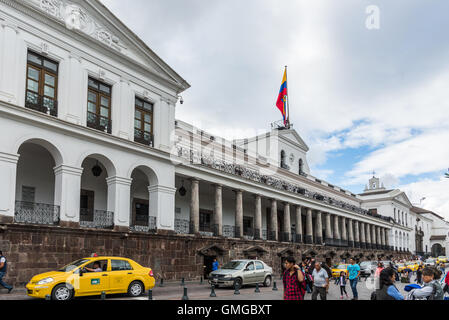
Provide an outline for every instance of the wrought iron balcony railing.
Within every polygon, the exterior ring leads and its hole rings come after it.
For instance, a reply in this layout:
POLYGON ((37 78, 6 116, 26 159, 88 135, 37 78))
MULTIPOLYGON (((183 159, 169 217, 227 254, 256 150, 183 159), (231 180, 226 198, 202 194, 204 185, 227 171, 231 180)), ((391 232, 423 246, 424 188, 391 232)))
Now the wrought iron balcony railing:
POLYGON ((154 233, 158 232, 157 231, 157 217, 153 216, 149 216, 146 224, 134 224, 134 225, 130 227, 130 230, 135 232, 154 233))
POLYGON ((134 131, 134 141, 138 143, 152 147, 154 146, 154 137, 153 135, 149 133, 135 128, 134 131))
POLYGON ((235 226, 223 225, 223 236, 229 238, 234 238, 236 233, 236 231, 235 226))
POLYGON ((58 101, 54 100, 41 96, 36 95, 30 96, 32 95, 28 96, 25 102, 25 107, 30 109, 44 113, 49 114, 52 116, 57 117, 58 113, 58 101))
POLYGON ((82 208, 80 210, 80 226, 85 228, 106 229, 114 229, 114 213, 109 211, 101 210, 93 210, 82 208))
POLYGON ((91 128, 111 134, 112 132, 112 122, 111 120, 107 118, 91 112, 87 112, 87 126, 91 128))
POLYGON ((60 220, 60 207, 55 205, 37 203, 20 201, 15 201, 15 212, 14 221, 17 223, 33 224, 46 225, 58 225, 60 220))
POLYGON ((190 232, 190 222, 189 220, 181 219, 175 219, 175 232, 178 234, 189 234, 190 232))

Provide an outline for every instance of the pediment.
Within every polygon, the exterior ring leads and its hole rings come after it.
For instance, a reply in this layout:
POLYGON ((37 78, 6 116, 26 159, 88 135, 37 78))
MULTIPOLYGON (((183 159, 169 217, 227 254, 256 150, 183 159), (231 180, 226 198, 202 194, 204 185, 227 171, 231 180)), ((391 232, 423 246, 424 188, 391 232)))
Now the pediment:
POLYGON ((279 136, 298 146, 307 152, 309 149, 309 148, 302 138, 300 136, 296 131, 297 130, 289 129, 287 130, 279 130, 279 136))
POLYGON ((203 249, 198 250, 198 252, 200 255, 207 256, 218 256, 222 255, 225 251, 223 248, 215 244, 214 244, 201 248, 203 249))
POLYGON ((405 193, 403 192, 400 193, 394 197, 394 199, 406 205, 407 206, 411 207, 413 206, 412 204, 405 193))
POLYGON ((99 43, 108 47, 113 51, 123 55, 139 65, 141 65, 149 71, 168 81, 177 83, 180 86, 187 88, 190 86, 181 77, 164 62, 139 38, 98 0, 23 0, 24 4, 32 7, 49 18, 61 24, 67 29, 84 35, 99 43))

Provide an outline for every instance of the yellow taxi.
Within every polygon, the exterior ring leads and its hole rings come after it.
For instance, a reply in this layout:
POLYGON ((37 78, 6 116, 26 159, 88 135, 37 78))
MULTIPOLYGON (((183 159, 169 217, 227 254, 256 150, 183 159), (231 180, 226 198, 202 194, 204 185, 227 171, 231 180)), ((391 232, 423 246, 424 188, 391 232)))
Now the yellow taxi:
POLYGON ((400 272, 401 272, 407 268, 407 265, 404 263, 397 263, 397 271, 400 272))
POLYGON ((406 265, 408 268, 414 272, 418 270, 419 264, 419 263, 415 261, 410 261, 412 262, 407 262, 406 265))
POLYGON ((436 260, 437 265, 438 264, 443 263, 447 263, 448 261, 447 257, 443 256, 439 256, 436 260))
POLYGON ((132 297, 140 296, 144 291, 152 289, 155 285, 155 281, 152 269, 143 267, 136 262, 130 259, 119 257, 106 256, 102 257, 94 255, 93 257, 85 258, 75 261, 56 271, 52 271, 34 276, 26 286, 28 296, 38 298, 44 298, 49 297, 53 300, 69 300, 76 297, 100 295, 104 292, 107 294, 119 294, 126 293, 132 297))
POLYGON ((339 264, 341 265, 337 265, 337 267, 332 269, 331 271, 332 273, 332 277, 336 278, 340 277, 340 273, 343 271, 345 272, 348 277, 349 274, 347 270, 348 264, 339 264))

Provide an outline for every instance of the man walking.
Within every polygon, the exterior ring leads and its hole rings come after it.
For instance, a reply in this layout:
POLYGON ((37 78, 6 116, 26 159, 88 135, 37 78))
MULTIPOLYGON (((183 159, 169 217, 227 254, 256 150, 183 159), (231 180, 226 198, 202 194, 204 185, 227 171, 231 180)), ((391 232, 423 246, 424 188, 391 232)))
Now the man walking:
POLYGON ((312 295, 312 300, 317 300, 318 293, 320 295, 320 299, 323 300, 327 300, 326 296, 329 288, 329 280, 328 273, 321 266, 319 262, 315 262, 315 268, 312 274, 314 281, 314 283, 312 295))
POLYGON ((3 282, 3 278, 6 274, 7 270, 7 261, 5 257, 3 255, 2 251, 0 251, 0 285, 7 289, 9 294, 13 288, 13 287, 3 282))
POLYGON ((283 274, 284 300, 304 300, 305 290, 305 276, 298 265, 297 266, 294 257, 289 257, 285 260, 284 267, 285 265, 285 270, 283 274))
POLYGON ((359 276, 360 276, 360 270, 361 270, 359 265, 355 263, 355 261, 352 257, 350 260, 350 264, 347 268, 349 275, 350 284, 353 295, 353 299, 351 300, 358 300, 357 284, 359 276))

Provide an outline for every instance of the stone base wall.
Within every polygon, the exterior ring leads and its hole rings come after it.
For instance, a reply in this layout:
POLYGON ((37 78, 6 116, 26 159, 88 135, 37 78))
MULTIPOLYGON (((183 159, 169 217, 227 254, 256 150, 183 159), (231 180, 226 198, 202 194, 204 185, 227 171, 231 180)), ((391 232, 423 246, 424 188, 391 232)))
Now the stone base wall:
POLYGON ((0 224, 0 248, 8 260, 8 271, 5 281, 16 286, 24 286, 34 275, 57 269, 73 261, 96 253, 101 256, 120 256, 132 259, 144 266, 151 267, 158 278, 162 277, 166 280, 178 280, 182 278, 188 280, 199 279, 204 273, 204 256, 217 256, 218 261, 222 264, 232 259, 253 258, 257 257, 273 268, 276 275, 280 274, 282 257, 293 256, 299 262, 302 258, 315 256, 319 261, 331 261, 337 263, 343 258, 354 256, 361 260, 376 259, 382 255, 386 257, 405 258, 407 254, 388 251, 345 248, 267 241, 261 241, 187 235, 129 233, 131 232, 94 230, 65 227, 36 226, 12 224, 0 224))

